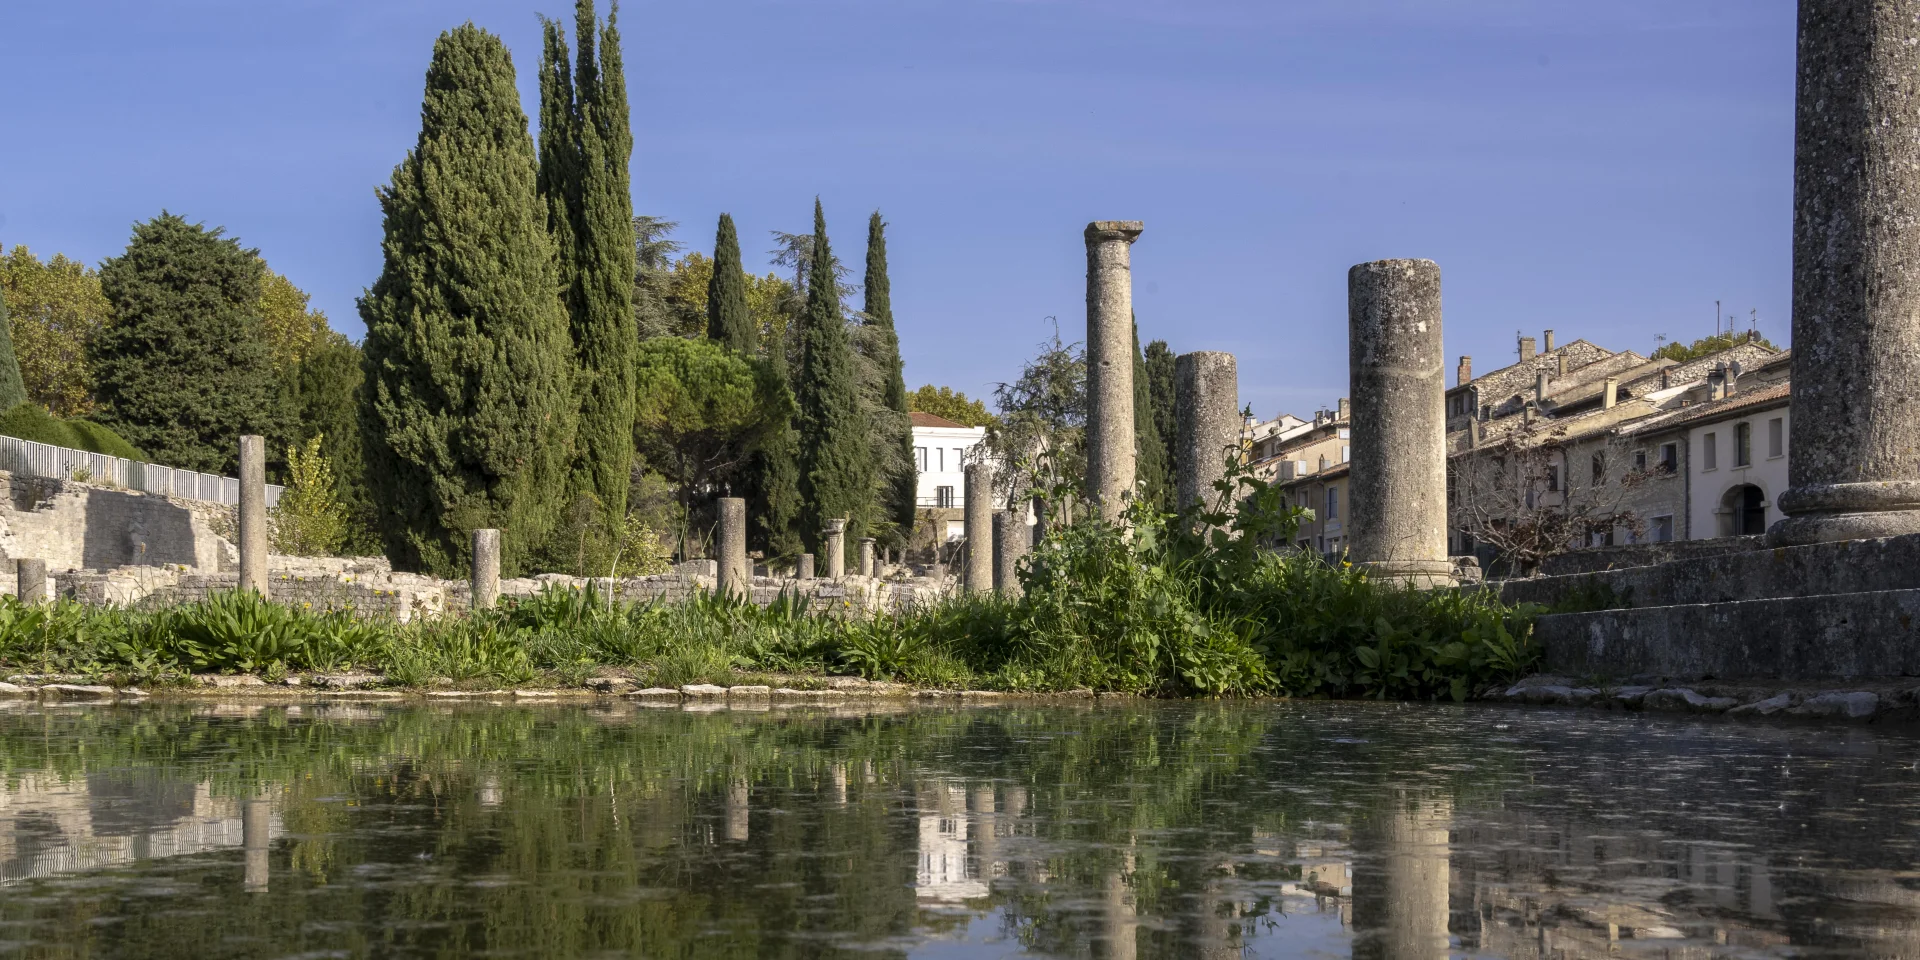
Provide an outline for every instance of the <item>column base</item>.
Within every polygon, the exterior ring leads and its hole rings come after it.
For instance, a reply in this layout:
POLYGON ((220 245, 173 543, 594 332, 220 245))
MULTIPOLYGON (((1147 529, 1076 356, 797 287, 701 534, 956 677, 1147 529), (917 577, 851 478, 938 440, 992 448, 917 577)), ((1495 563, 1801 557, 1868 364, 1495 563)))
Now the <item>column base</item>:
POLYGON ((1392 560, 1359 562, 1354 565, 1363 570, 1370 578, 1387 581, 1397 581, 1416 589, 1428 589, 1457 586, 1459 582, 1455 564, 1450 560, 1392 560))
POLYGON ((1787 517, 1773 525, 1767 533, 1767 545, 1777 547, 1920 534, 1920 481, 1886 481, 1816 485, 1793 488, 1777 497, 1777 505, 1787 517))

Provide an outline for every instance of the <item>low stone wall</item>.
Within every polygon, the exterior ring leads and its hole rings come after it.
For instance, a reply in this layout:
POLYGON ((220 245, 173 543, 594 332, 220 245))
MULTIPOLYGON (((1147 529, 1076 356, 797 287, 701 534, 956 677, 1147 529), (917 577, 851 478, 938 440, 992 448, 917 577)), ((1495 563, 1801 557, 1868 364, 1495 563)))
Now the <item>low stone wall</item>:
POLYGON ((0 592, 13 593, 14 558, 45 559, 50 571, 107 570, 128 566, 157 568, 183 566, 213 571, 232 569, 237 559, 231 545, 221 538, 215 513, 226 508, 77 481, 16 476, 0 470, 0 574, 0 592))
POLYGON ((1653 565, 1678 560, 1699 558, 1751 551, 1763 548, 1764 537, 1752 536, 1620 545, 1576 550, 1546 558, 1541 562, 1540 571, 1543 576, 1556 576, 1653 565))
POLYGON ((1890 538, 1834 542, 1779 549, 1750 549, 1647 566, 1502 582, 1502 597, 1509 602, 1529 602, 1585 610, 1638 608, 1920 588, 1920 534, 1890 538))

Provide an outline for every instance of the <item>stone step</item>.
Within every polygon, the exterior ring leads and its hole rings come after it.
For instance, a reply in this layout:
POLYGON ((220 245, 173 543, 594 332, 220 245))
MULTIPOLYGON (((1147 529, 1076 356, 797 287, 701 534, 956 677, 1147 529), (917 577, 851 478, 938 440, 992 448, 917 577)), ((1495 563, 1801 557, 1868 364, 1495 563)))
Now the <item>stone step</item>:
POLYGON ((1542 616, 1536 623, 1536 635, 1545 648, 1546 670, 1568 676, 1622 678, 1645 674, 1688 679, 1797 679, 1920 676, 1920 589, 1910 588, 1631 608, 1542 616))
POLYGON ((1784 548, 1760 548, 1719 555, 1679 559, 1648 566, 1509 581, 1502 584, 1502 596, 1510 602, 1534 602, 1565 610, 1631 609, 1899 590, 1920 589, 1920 534, 1888 538, 1832 542, 1784 548))

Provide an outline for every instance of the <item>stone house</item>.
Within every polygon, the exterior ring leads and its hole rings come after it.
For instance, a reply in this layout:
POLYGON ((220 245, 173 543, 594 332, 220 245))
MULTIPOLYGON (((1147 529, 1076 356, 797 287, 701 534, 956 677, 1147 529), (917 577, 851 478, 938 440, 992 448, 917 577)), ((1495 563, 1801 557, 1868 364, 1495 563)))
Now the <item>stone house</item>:
POLYGON ((1337 554, 1345 544, 1347 484, 1350 475, 1351 441, 1350 402, 1343 397, 1334 409, 1317 411, 1310 422, 1284 414, 1273 422, 1278 428, 1264 433, 1256 429, 1249 453, 1251 470, 1257 476, 1281 487, 1290 503, 1312 511, 1312 518, 1302 523, 1292 546, 1322 554, 1337 554))

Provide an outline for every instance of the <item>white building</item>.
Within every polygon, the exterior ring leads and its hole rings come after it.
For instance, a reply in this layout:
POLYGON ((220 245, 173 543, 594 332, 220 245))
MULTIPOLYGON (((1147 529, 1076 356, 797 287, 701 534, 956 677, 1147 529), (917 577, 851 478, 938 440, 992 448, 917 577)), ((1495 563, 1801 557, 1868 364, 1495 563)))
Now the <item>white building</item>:
POLYGON ((1790 435, 1790 386, 1784 383, 1729 399, 1710 416, 1688 425, 1688 447, 1691 452, 1688 539, 1759 535, 1782 516, 1774 499, 1788 487, 1788 439, 1790 435))
POLYGON ((935 415, 917 411, 911 413, 913 445, 918 475, 916 508, 924 513, 930 511, 939 539, 952 540, 962 537, 964 532, 963 515, 965 489, 964 467, 970 460, 974 447, 985 440, 986 427, 967 427, 935 415))

